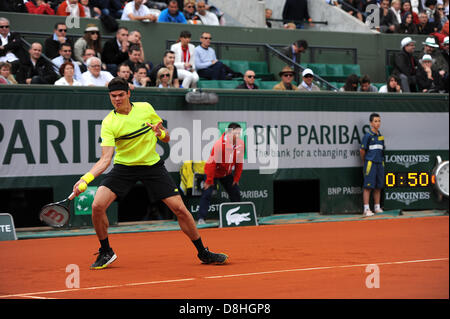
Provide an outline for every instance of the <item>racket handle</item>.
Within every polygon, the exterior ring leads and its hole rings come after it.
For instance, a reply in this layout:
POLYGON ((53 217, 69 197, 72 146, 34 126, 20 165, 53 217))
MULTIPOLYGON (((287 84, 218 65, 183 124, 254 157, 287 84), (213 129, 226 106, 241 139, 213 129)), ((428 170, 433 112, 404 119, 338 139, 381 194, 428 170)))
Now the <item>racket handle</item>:
POLYGON ((75 193, 73 192, 69 195, 68 199, 71 200, 73 200, 75 197, 75 193))

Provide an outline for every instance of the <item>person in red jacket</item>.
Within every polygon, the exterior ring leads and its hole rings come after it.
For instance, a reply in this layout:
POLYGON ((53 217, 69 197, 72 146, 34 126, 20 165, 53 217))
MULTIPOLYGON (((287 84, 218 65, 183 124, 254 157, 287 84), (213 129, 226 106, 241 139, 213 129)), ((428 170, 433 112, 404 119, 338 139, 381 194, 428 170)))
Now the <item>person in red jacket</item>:
POLYGON ((34 14, 38 14, 55 15, 55 12, 47 2, 46 0, 31 0, 25 3, 25 5, 28 12, 29 13, 34 14))
POLYGON ((242 173, 245 147, 243 140, 240 138, 241 132, 241 126, 237 123, 230 123, 226 132, 222 135, 220 139, 215 142, 210 156, 205 165, 205 172, 206 176, 200 201, 198 224, 205 224, 210 202, 215 186, 218 180, 226 190, 232 203, 241 201, 239 182, 242 173), (234 166, 234 175, 233 173, 234 166))
POLYGON ((84 8, 78 1, 79 0, 66 0, 60 4, 57 9, 56 15, 61 16, 70 16, 68 15, 79 17, 85 17, 85 13, 84 8))

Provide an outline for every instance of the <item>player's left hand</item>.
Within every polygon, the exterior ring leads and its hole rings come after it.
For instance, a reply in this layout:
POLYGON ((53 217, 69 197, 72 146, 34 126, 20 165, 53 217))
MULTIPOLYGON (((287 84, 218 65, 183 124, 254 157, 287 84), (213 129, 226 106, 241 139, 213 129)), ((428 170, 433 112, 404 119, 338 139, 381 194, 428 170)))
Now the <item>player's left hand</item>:
POLYGON ((147 126, 150 126, 154 132, 156 136, 161 136, 161 130, 164 130, 164 127, 162 126, 162 122, 158 122, 158 123, 153 125, 153 124, 146 122, 147 126))

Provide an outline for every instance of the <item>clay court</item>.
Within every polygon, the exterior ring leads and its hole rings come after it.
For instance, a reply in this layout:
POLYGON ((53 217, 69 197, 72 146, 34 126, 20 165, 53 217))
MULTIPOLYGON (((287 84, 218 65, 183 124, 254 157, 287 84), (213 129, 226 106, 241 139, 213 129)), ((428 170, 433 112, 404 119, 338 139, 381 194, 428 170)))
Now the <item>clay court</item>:
POLYGON ((225 265, 202 265, 196 257, 195 249, 181 231, 146 232, 110 235, 110 242, 119 258, 108 268, 96 271, 88 269, 94 260, 98 244, 95 236, 84 236, 20 240, 0 243, 0 299, 76 299, 80 298, 161 299, 287 299, 370 298, 400 298, 449 299, 449 219, 447 215, 421 218, 374 220, 276 225, 227 228, 209 228, 200 230, 205 243, 214 251, 228 253, 230 262, 225 265), (66 288, 66 278, 73 273, 65 271, 70 263, 79 266, 80 288, 66 288), (366 288, 366 278, 374 273, 367 267, 370 263, 377 265, 379 270, 379 288, 366 288))

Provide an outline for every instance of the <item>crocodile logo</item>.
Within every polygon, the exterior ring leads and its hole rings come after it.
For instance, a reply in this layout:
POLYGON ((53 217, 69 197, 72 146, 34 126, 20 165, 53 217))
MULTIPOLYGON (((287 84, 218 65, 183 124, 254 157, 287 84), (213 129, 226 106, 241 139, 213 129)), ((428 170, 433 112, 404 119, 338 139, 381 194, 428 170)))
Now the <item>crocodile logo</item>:
POLYGON ((237 207, 232 209, 230 209, 226 214, 226 218, 228 226, 234 223, 238 226, 241 222, 252 220, 248 217, 250 214, 251 213, 241 213, 243 214, 235 213, 240 210, 240 206, 237 207))

